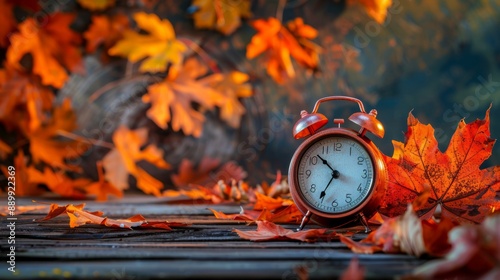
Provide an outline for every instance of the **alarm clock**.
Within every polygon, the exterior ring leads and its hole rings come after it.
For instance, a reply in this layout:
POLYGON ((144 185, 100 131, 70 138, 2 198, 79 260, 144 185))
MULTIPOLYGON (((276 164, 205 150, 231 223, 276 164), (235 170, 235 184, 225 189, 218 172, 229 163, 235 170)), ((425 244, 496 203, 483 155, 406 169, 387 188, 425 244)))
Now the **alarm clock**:
POLYGON ((304 215, 297 231, 301 231, 310 220, 320 225, 328 227, 345 225, 358 221, 364 226, 366 233, 370 231, 367 220, 375 214, 386 191, 388 177, 385 163, 381 153, 375 145, 365 134, 369 132, 378 137, 383 138, 384 134, 384 127, 378 119, 376 109, 367 114, 362 103, 359 99, 345 96, 331 96, 318 99, 311 113, 301 111, 301 117, 293 127, 293 135, 295 139, 307 138, 296 150, 291 160, 289 170, 289 184, 292 197, 297 207, 304 215), (324 115, 317 112, 321 103, 328 101, 350 101, 359 105, 359 111, 350 116, 349 120, 360 127, 359 131, 343 127, 344 119, 338 118, 333 120, 334 126, 321 130, 329 121, 324 115))

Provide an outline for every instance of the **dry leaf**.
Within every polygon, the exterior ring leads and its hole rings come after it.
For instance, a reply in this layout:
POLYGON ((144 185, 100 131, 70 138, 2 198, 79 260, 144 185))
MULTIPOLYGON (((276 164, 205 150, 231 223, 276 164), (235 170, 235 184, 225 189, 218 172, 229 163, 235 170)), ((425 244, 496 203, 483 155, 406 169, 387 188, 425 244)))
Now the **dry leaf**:
POLYGON ((406 134, 406 143, 394 142, 395 152, 393 157, 385 157, 389 175, 389 182, 387 196, 384 200, 388 203, 380 212, 393 217, 404 212, 407 204, 412 202, 428 188, 430 188, 430 196, 425 203, 414 210, 425 219, 433 216, 444 217, 461 222, 481 222, 492 206, 499 209, 500 203, 496 197, 500 189, 500 165, 480 170, 480 166, 491 154, 495 140, 490 138, 490 122, 488 109, 484 120, 477 120, 468 124, 461 120, 456 130, 445 153, 439 151, 433 128, 429 125, 422 125, 411 113, 408 118, 408 130, 406 134))
POLYGON ((160 229, 171 230, 171 226, 180 227, 188 226, 187 224, 174 222, 162 221, 161 220, 149 221, 140 214, 134 216, 127 219, 113 219, 102 217, 103 213, 99 211, 89 212, 83 209, 85 204, 76 205, 70 204, 63 206, 59 206, 56 204, 52 204, 48 214, 41 221, 49 220, 65 213, 70 217, 70 227, 72 228, 81 226, 87 224, 103 225, 107 227, 113 227, 131 229, 134 227, 151 228, 156 228, 160 229))
POLYGON ((188 10, 194 10, 193 16, 195 27, 199 29, 214 29, 226 35, 233 33, 241 24, 241 18, 248 18, 252 16, 251 9, 251 0, 245 0, 236 1, 232 0, 194 0, 188 10))
POLYGON ((7 64, 11 65, 20 70, 24 69, 20 62, 23 56, 29 53, 33 58, 32 72, 41 77, 42 84, 52 86, 57 88, 61 88, 68 77, 65 67, 73 72, 82 71, 81 60, 81 54, 79 48, 81 41, 80 35, 69 28, 75 17, 75 14, 60 13, 56 13, 47 17, 47 22, 42 26, 36 23, 35 19, 31 18, 27 19, 19 25, 19 32, 12 34, 10 38, 11 44, 7 52, 7 64))
POLYGON ((210 180, 211 172, 215 170, 220 164, 220 160, 207 157, 204 157, 201 161, 196 169, 194 167, 192 162, 188 159, 183 159, 179 166, 179 170, 178 174, 170 176, 173 182, 177 187, 183 187, 188 185, 193 184, 203 185, 205 181, 210 180))
POLYGON ((413 210, 411 204, 404 215, 386 220, 379 228, 372 232, 363 240, 359 242, 352 241, 349 237, 341 237, 341 241, 349 247, 353 252, 367 254, 371 254, 380 251, 388 253, 406 253, 411 255, 420 256, 424 254, 435 256, 441 256, 447 252, 450 248, 447 238, 448 232, 457 225, 457 224, 448 219, 444 218, 439 222, 424 220, 420 220, 413 210))
POLYGON ((0 121, 5 124, 8 128, 21 130, 24 134, 28 134, 38 129, 42 123, 46 121, 46 114, 51 110, 54 97, 53 92, 46 87, 42 86, 32 75, 26 74, 9 67, 0 70, 0 121))
POLYGON ((77 0, 78 3, 84 8, 93 11, 101 11, 106 9, 115 5, 115 0, 77 0))
POLYGON ((42 172, 33 167, 28 167, 27 172, 30 183, 36 183, 45 185, 49 188, 51 192, 61 195, 61 196, 76 199, 85 199, 84 187, 92 181, 84 178, 72 179, 65 175, 64 171, 54 171, 47 167, 44 168, 42 172))
POLYGON ((498 279, 500 275, 500 269, 498 265, 500 262, 500 215, 496 214, 485 219, 481 225, 467 225, 455 227, 449 234, 449 241, 452 245, 452 249, 447 253, 443 259, 433 260, 419 267, 412 274, 420 278, 431 279, 498 279))
POLYGON ((66 99, 59 107, 54 108, 52 117, 47 123, 28 135, 30 142, 30 150, 32 158, 35 163, 42 161, 54 167, 68 169, 78 169, 78 167, 70 166, 66 164, 65 159, 79 156, 87 150, 89 143, 79 141, 63 139, 59 136, 61 132, 70 132, 76 128, 76 117, 71 107, 70 100, 66 99))
MULTIPOLYGON (((27 165, 28 159, 24 154, 23 150, 18 150, 17 154, 14 158, 14 163, 13 165, 16 171, 15 176, 16 180, 15 183, 15 192, 16 196, 33 196, 41 194, 41 189, 34 183, 30 182, 28 174, 28 170, 27 165)), ((2 166, 2 170, 5 176, 9 178, 7 166, 2 166)))
POLYGON ((281 197, 275 198, 270 197, 266 195, 259 193, 255 193, 256 197, 256 201, 254 205, 254 210, 261 210, 265 209, 272 210, 279 208, 283 206, 288 206, 293 204, 293 201, 289 199, 282 199, 281 197))
POLYGON ((280 21, 275 18, 268 18, 267 20, 261 19, 253 21, 251 24, 258 33, 252 37, 251 42, 247 45, 246 58, 251 59, 265 52, 269 53, 267 60, 267 72, 277 83, 283 83, 285 77, 291 78, 295 77, 295 71, 291 59, 292 56, 297 62, 303 66, 313 70, 317 68, 319 59, 317 54, 321 48, 309 40, 317 36, 316 30, 310 26, 304 24, 302 18, 297 18, 289 22, 286 27, 283 27, 280 21))
POLYGON ((283 240, 296 240, 308 242, 313 242, 319 239, 326 239, 328 240, 337 236, 335 232, 327 233, 327 229, 314 229, 304 230, 297 232, 282 227, 271 222, 265 221, 257 221, 257 231, 243 231, 236 229, 232 230, 235 232, 242 238, 247 240, 256 241, 283 240))
POLYGON ((133 17, 139 28, 147 32, 147 34, 141 33, 130 30, 126 30, 123 34, 123 39, 107 51, 111 55, 115 55, 127 57, 129 61, 134 62, 144 59, 141 63, 139 70, 142 72, 164 72, 170 62, 171 68, 169 71, 173 72, 181 66, 184 53, 187 49, 184 43, 176 39, 175 33, 172 24, 166 19, 161 20, 156 14, 147 14, 143 12, 135 13, 133 17))
POLYGON ((246 110, 243 104, 242 105, 238 98, 247 98, 253 95, 252 86, 248 83, 249 78, 247 74, 238 71, 234 71, 228 74, 217 73, 209 76, 203 79, 202 82, 205 83, 211 87, 216 91, 222 94, 223 98, 217 99, 217 106, 221 108, 220 115, 221 113, 221 119, 234 128, 238 128, 240 125, 241 117, 245 114, 246 110))
POLYGON ((380 24, 382 24, 385 20, 387 15, 387 11, 388 9, 392 4, 392 0, 349 0, 348 3, 351 4, 359 3, 360 4, 364 7, 368 15, 371 17, 380 24))
POLYGON ((8 155, 12 153, 13 149, 6 143, 0 139, 0 159, 5 159, 8 155))
POLYGON ((283 207, 274 211, 271 211, 267 209, 260 210, 247 210, 241 209, 240 213, 236 214, 226 214, 222 212, 210 209, 214 215, 217 219, 228 220, 241 220, 250 222, 263 221, 267 221, 275 223, 298 223, 301 219, 303 215, 294 204, 286 207, 283 207))
POLYGON ((106 51, 118 41, 123 38, 123 33, 129 26, 129 21, 126 15, 122 14, 117 14, 112 16, 100 15, 96 15, 92 17, 92 22, 89 28, 83 35, 86 40, 86 52, 92 53, 99 47, 97 46, 103 45, 106 51))
POLYGON ((205 118, 203 114, 200 110, 213 109, 224 96, 210 87, 196 80, 207 73, 207 68, 193 58, 186 61, 182 69, 179 73, 174 75, 171 71, 164 81, 152 85, 148 87, 148 93, 143 96, 143 102, 147 103, 151 103, 151 107, 147 112, 147 116, 157 124, 160 128, 167 129, 169 122, 172 130, 177 131, 181 130, 187 135, 192 135, 198 138, 201 134, 205 118), (192 102, 197 102, 201 107, 198 111, 192 107, 192 102))
POLYGON ((106 181, 103 171, 103 166, 101 161, 98 161, 96 164, 98 172, 98 181, 90 184, 86 187, 86 193, 92 195, 96 195, 96 201, 106 201, 108 194, 114 195, 119 198, 123 198, 123 192, 111 183, 106 181))
POLYGON ((128 189, 128 174, 132 175, 136 178, 138 188, 147 194, 153 194, 157 196, 161 195, 160 191, 163 187, 163 183, 153 177, 139 166, 137 166, 137 162, 144 160, 160 168, 167 169, 171 166, 163 160, 163 151, 152 145, 148 145, 145 149, 140 149, 147 142, 147 128, 141 128, 133 131, 124 126, 120 126, 113 134, 113 142, 116 148, 109 152, 103 159, 103 165, 106 172, 105 176, 106 180, 120 190, 128 189))

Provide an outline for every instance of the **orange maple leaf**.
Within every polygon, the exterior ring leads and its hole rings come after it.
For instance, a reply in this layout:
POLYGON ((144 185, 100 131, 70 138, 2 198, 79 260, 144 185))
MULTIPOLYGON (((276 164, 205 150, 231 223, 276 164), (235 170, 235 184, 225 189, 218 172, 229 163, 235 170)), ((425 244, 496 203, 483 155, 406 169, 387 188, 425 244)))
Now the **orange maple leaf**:
POLYGON ((214 215, 217 219, 228 220, 240 220, 249 222, 262 221, 267 221, 277 223, 296 223, 300 221, 303 215, 294 204, 289 206, 280 208, 273 211, 267 209, 259 210, 249 210, 241 209, 240 213, 236 214, 226 214, 222 212, 210 209, 214 215))
POLYGON ((407 204, 414 200, 428 188, 430 188, 430 195, 426 202, 414 209, 425 219, 433 215, 446 217, 459 222, 481 222, 486 214, 494 207, 499 208, 500 206, 497 196, 500 191, 500 165, 480 170, 480 166, 491 154, 495 140, 490 138, 490 121, 488 109, 484 120, 478 120, 467 124, 461 119, 446 151, 442 153, 438 148, 438 143, 434 135, 434 130, 431 125, 423 125, 410 113, 408 120, 408 129, 405 143, 394 141, 395 151, 393 157, 385 157, 389 175, 389 184, 384 208, 380 211, 390 216, 400 215, 405 209, 407 204))
POLYGON ((96 15, 92 17, 92 23, 87 31, 84 32, 83 36, 86 40, 86 52, 92 53, 96 50, 98 46, 103 45, 107 54, 107 50, 118 41, 123 38, 123 33, 129 26, 129 21, 127 17, 123 14, 117 14, 112 16, 100 15, 96 15))
POLYGON ((60 136, 61 133, 70 132, 76 128, 76 117, 71 107, 70 99, 65 99, 61 105, 61 106, 54 108, 52 118, 38 129, 27 135, 30 142, 30 149, 33 160, 35 163, 42 161, 55 167, 69 169, 76 169, 73 167, 68 165, 65 161, 65 159, 78 157, 87 150, 89 143, 82 141, 63 139, 60 136))
POLYGON ((149 86, 147 94, 143 96, 143 102, 147 103, 151 103, 151 107, 147 112, 147 116, 157 124, 161 128, 166 129, 169 122, 171 127, 175 132, 181 130, 187 135, 192 135, 198 138, 201 134, 205 118, 201 110, 212 109, 218 104, 219 100, 224 99, 223 95, 212 88, 196 79, 207 73, 207 68, 197 60, 194 57, 186 61, 182 69, 178 74, 170 71, 165 80, 159 83, 149 86), (192 102, 197 102, 201 107, 198 111, 192 107, 192 102))
POLYGON ((77 0, 78 3, 84 8, 93 11, 101 11, 106 9, 115 5, 116 0, 77 0))
POLYGON ((288 229, 282 227, 271 222, 265 221, 257 221, 257 231, 242 231, 234 228, 233 232, 236 232, 241 238, 253 241, 285 240, 297 240, 302 241, 313 242, 319 239, 324 239, 328 240, 337 236, 336 232, 327 233, 328 229, 315 229, 303 230, 298 232, 288 229))
POLYGON ((2 140, 0 138, 0 159, 4 159, 13 151, 12 147, 11 147, 6 143, 2 140))
POLYGON ((371 17, 380 24, 382 24, 385 20, 387 15, 387 11, 388 9, 392 4, 392 0, 349 0, 348 3, 352 5, 358 3, 364 7, 368 15, 371 17))
POLYGON ((107 227, 112 227, 130 229, 134 227, 151 228, 156 228, 160 229, 171 230, 171 226, 180 227, 185 227, 187 224, 175 222, 170 222, 162 220, 147 220, 142 215, 138 214, 126 219, 114 219, 103 217, 102 218, 103 212, 99 211, 91 212, 84 210, 85 204, 76 205, 70 204, 64 206, 60 206, 56 204, 51 204, 50 210, 46 217, 45 217, 39 221, 49 220, 65 213, 69 216, 70 220, 69 224, 71 228, 78 227, 87 224, 103 225, 107 227))
POLYGON ((0 19, 0 47, 6 47, 8 44, 8 35, 14 30, 15 30, 17 23, 13 13, 13 5, 7 0, 0 0, 0 9, 3 13, 1 18, 0 19))
POLYGON ((171 166, 163 159, 163 151, 153 145, 149 145, 145 148, 141 149, 147 140, 147 129, 143 128, 132 131, 125 126, 121 126, 113 133, 113 142, 116 148, 109 152, 103 159, 103 165, 106 172, 105 178, 120 190, 128 189, 128 175, 131 174, 136 178, 138 188, 148 194, 160 195, 160 191, 163 187, 163 183, 152 176, 140 167, 136 163, 143 160, 163 169, 167 169, 171 166))
POLYGON ((291 60, 291 56, 301 65, 309 69, 315 70, 318 66, 318 53, 320 50, 319 46, 310 41, 317 36, 317 31, 312 27, 305 24, 301 18, 297 18, 287 23, 287 26, 282 26, 281 22, 275 18, 272 18, 255 20, 250 24, 259 32, 251 38, 251 42, 247 45, 246 57, 250 59, 254 58, 264 52, 268 51, 267 64, 267 72, 277 83, 283 83, 285 77, 291 78, 295 77, 295 71, 291 60))
MULTIPOLYGON (((30 182, 27 165, 28 159, 24 154, 23 150, 19 150, 17 154, 14 158, 15 178, 16 178, 15 185, 15 194, 19 196, 29 196, 38 195, 42 192, 40 188, 39 189, 36 183, 30 182)), ((8 173, 8 169, 2 165, 2 170, 5 176, 9 177, 8 173)))
POLYGON ((256 201, 254 205, 254 210, 261 210, 265 209, 272 210, 285 206, 292 205, 293 201, 289 199, 284 199, 280 197, 276 198, 271 197, 257 192, 255 193, 256 197, 256 201))
POLYGON ((30 166, 27 171, 29 182, 32 183, 44 184, 49 188, 51 192, 58 194, 64 197, 72 198, 77 199, 81 199, 85 198, 84 191, 84 186, 88 185, 91 181, 85 178, 72 179, 65 175, 64 171, 53 171, 50 167, 45 167, 42 172, 35 168, 30 166))
POLYGON ((166 70, 169 63, 171 64, 170 71, 174 72, 176 68, 177 70, 182 64, 184 52, 188 49, 184 43, 176 39, 175 33, 172 24, 166 19, 161 20, 156 14, 135 13, 133 17, 138 27, 147 32, 149 34, 143 34, 130 30, 126 30, 123 35, 123 39, 109 49, 108 54, 113 55, 126 56, 130 62, 136 62, 142 59, 146 58, 140 65, 139 71, 144 72, 162 72, 166 70))
POLYGON ((237 129, 240 125, 241 117, 245 114, 246 110, 239 100, 239 98, 247 98, 253 95, 253 91, 251 86, 248 82, 249 78, 247 74, 236 71, 226 74, 219 73, 213 74, 201 80, 201 82, 206 84, 213 88, 216 91, 222 94, 222 98, 217 99, 217 106, 221 108, 220 114, 222 119, 232 127, 237 129))
POLYGON ((63 66, 73 72, 82 71, 81 60, 81 54, 79 48, 81 38, 79 34, 69 28, 75 17, 75 14, 60 13, 56 13, 49 16, 46 23, 42 26, 38 25, 34 18, 27 19, 19 25, 19 32, 14 34, 10 37, 11 45, 7 52, 7 63, 19 70, 26 69, 20 62, 23 56, 29 53, 33 56, 33 61, 32 72, 41 77, 42 84, 49 85, 57 88, 61 88, 69 76, 63 66))
POLYGON ((439 223, 432 220, 421 220, 415 213, 412 206, 410 205, 404 215, 386 220, 379 228, 372 232, 364 239, 359 242, 356 242, 349 238, 344 236, 340 236, 340 240, 350 248, 354 253, 371 254, 381 251, 388 253, 406 253, 412 255, 419 256, 423 254, 428 254, 434 256, 443 256, 450 248, 448 241, 448 233, 458 224, 445 217, 439 223))
POLYGON ((196 10, 193 14, 195 27, 201 29, 214 29, 226 35, 233 33, 241 24, 241 18, 250 18, 252 15, 250 8, 251 8, 251 0, 243 0, 239 1, 229 0, 194 0, 188 10, 196 10))
POLYGON ((13 69, 13 67, 8 67, 4 69, 0 69, 0 121, 10 128, 18 128, 26 134, 37 130, 45 120, 45 116, 52 107, 54 96, 53 92, 39 83, 32 76, 13 69))
POLYGON ((123 192, 119 189, 115 187, 112 183, 106 181, 104 175, 102 162, 98 161, 96 164, 98 173, 98 181, 92 183, 85 187, 86 192, 87 194, 96 195, 97 201, 106 201, 108 194, 114 195, 119 198, 123 197, 123 192))

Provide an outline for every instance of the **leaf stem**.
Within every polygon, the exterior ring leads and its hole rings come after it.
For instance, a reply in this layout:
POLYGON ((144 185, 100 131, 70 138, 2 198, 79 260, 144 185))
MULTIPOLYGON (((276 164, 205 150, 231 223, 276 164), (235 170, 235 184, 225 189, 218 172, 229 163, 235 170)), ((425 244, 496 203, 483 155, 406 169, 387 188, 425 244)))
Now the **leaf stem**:
POLYGON ((102 140, 98 140, 90 138, 86 138, 67 131, 62 130, 58 130, 57 133, 58 135, 71 139, 84 142, 88 142, 96 146, 107 147, 105 148, 113 149, 114 145, 111 143, 102 140))

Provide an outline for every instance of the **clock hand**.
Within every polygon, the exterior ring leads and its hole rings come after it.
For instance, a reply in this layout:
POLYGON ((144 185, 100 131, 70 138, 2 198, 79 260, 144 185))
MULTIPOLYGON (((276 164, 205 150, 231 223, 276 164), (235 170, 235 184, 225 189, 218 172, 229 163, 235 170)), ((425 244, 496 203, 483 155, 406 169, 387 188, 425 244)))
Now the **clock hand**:
POLYGON ((332 172, 336 171, 329 165, 329 163, 318 154, 317 157, 320 158, 323 164, 328 166, 329 169, 333 171, 332 172))
POLYGON ((340 174, 337 170, 333 170, 331 179, 330 180, 325 188, 320 194, 320 198, 322 203, 323 203, 324 198, 326 195, 326 191, 335 177, 335 179, 337 178, 341 175, 340 174))

